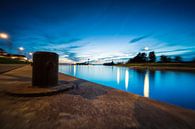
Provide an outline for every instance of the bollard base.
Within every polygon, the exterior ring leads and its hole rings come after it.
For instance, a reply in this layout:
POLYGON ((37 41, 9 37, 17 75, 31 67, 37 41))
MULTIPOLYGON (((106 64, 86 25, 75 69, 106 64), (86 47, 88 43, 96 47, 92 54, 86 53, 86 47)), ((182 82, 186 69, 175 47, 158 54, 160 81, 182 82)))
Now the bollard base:
POLYGON ((27 83, 21 84, 14 87, 12 87, 7 90, 6 89, 6 93, 13 96, 26 97, 35 97, 48 96, 55 95, 55 94, 63 92, 74 88, 75 86, 76 85, 70 82, 63 81, 59 81, 58 85, 53 87, 43 88, 33 86, 32 88, 31 84, 27 83))

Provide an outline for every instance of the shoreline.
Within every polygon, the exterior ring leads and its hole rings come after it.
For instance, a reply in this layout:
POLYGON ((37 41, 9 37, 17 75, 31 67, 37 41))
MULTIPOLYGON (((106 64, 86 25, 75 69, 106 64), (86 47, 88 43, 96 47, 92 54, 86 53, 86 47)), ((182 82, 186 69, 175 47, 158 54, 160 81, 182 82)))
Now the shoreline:
POLYGON ((185 71, 191 71, 195 72, 195 63, 134 63, 130 64, 125 64, 115 65, 113 66, 126 67, 137 69, 142 69, 157 70, 170 70, 185 71))
POLYGON ((101 85, 61 73, 59 73, 59 79, 71 82, 78 86, 73 89, 53 96, 35 97, 15 97, 4 94, 3 90, 14 85, 29 84, 31 80, 31 66, 27 65, 26 66, 15 69, 0 75, 1 82, 0 83, 0 124, 3 129, 13 129, 11 128, 19 129, 24 128, 29 129, 40 128, 44 129, 53 128, 60 129, 64 128, 71 129, 92 129, 90 128, 99 129, 114 129, 119 128, 123 129, 128 128, 150 129, 152 128, 161 129, 168 128, 166 129, 179 128, 191 129, 195 127, 195 111, 190 109, 186 109, 150 99, 137 95, 119 90, 101 85))
MULTIPOLYGON (((114 66, 123 67, 127 67, 135 69, 142 69, 157 70, 168 70, 183 71, 190 71, 195 72, 195 63, 133 63, 129 64, 119 64, 111 65, 95 64, 88 64, 91 66, 96 66, 100 65, 107 66, 114 66)), ((58 64, 61 65, 75 65, 73 64, 58 64)), ((84 66, 89 66, 87 65, 83 65, 84 66)), ((78 66, 82 66, 82 65, 78 65, 78 66)))

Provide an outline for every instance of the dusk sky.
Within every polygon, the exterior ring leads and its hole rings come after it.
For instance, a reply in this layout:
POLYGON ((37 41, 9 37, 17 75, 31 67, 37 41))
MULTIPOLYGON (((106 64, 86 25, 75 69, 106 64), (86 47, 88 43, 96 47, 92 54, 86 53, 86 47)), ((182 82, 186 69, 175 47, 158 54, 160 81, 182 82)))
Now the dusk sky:
POLYGON ((126 60, 134 56, 145 48, 149 48, 149 51, 155 51, 157 55, 179 55, 186 59, 189 59, 195 57, 195 1, 189 0, 0 0, 0 32, 9 33, 9 39, 4 40, 0 39, 0 47, 11 53, 18 53, 17 48, 21 46, 25 48, 25 53, 40 51, 48 51, 57 52, 60 56, 60 62, 81 62, 89 59, 94 62, 119 61, 126 60))

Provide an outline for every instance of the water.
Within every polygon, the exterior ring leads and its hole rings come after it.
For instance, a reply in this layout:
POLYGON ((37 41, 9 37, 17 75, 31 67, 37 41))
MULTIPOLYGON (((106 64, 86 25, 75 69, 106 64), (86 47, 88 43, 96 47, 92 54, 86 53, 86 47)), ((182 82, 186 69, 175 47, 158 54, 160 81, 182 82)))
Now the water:
POLYGON ((106 66, 98 65, 94 66, 90 65, 88 66, 64 65, 60 65, 59 70, 60 72, 83 79, 100 84, 118 89, 136 94, 154 99, 159 101, 168 103, 191 109, 195 109, 195 72, 168 71, 163 71, 157 70, 153 71, 145 70, 137 70, 129 68, 124 67, 110 66, 106 66))

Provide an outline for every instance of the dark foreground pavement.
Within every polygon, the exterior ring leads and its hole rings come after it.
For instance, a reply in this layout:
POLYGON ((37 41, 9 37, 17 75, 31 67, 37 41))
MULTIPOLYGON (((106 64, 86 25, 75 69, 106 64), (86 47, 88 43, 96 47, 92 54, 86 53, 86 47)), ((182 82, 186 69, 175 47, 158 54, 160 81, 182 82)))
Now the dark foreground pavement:
POLYGON ((3 129, 195 129, 195 111, 185 109, 161 103, 136 95, 111 88, 106 87, 83 80, 68 76, 63 74, 59 74, 61 80, 71 81, 77 86, 73 89, 56 95, 40 97, 17 97, 8 95, 3 91, 13 86, 18 85, 30 84, 31 78, 31 66, 26 66, 1 74, 0 75, 0 128, 3 129))

